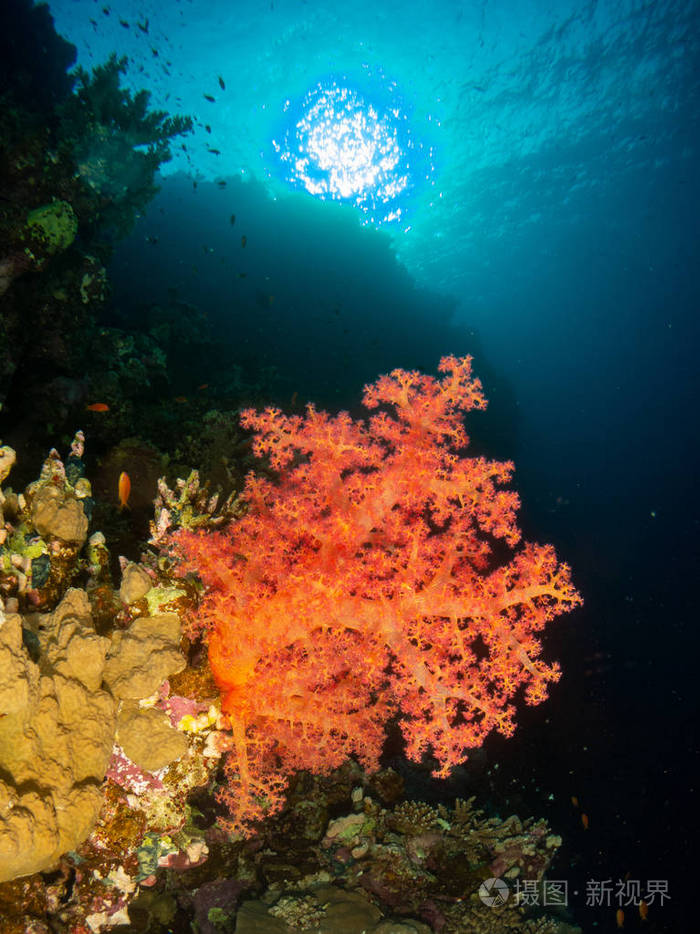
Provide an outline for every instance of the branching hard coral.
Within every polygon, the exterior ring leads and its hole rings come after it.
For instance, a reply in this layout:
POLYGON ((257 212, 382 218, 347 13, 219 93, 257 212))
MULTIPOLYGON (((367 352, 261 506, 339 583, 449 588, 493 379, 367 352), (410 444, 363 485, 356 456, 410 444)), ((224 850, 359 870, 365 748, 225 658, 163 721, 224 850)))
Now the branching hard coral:
POLYGON ((463 413, 486 406, 480 382, 471 376, 471 358, 444 357, 440 364, 442 379, 397 369, 364 390, 364 405, 376 412, 365 422, 353 421, 346 412, 332 417, 309 404, 305 416, 286 416, 274 408, 242 412, 242 424, 255 432, 253 451, 281 474, 277 483, 249 473, 241 499, 249 512, 225 531, 173 535, 187 570, 198 573, 208 590, 199 611, 199 626, 208 633, 210 662, 231 725, 232 748, 227 767, 229 787, 221 793, 232 809, 232 826, 239 830, 281 806, 286 776, 295 769, 327 772, 353 753, 370 771, 377 767, 387 718, 399 713, 408 756, 417 762, 430 753, 437 762, 434 775, 444 776, 494 729, 508 736, 514 731, 514 698, 522 688, 530 705, 543 701, 560 668, 542 660, 539 634, 547 622, 580 602, 566 565, 558 563, 552 547, 525 543, 504 563, 496 560, 496 541, 515 549, 521 536, 514 519, 519 497, 505 487, 514 465, 465 456, 463 413))
POLYGON ((148 111, 150 92, 142 90, 133 95, 128 89, 120 87, 120 75, 126 72, 128 64, 127 56, 118 58, 113 53, 104 64, 95 67, 91 73, 81 68, 76 69, 78 85, 71 100, 63 112, 65 117, 75 114, 77 119, 126 134, 134 145, 154 147, 154 150, 165 156, 168 139, 192 128, 191 118, 181 116, 169 117, 166 111, 148 111))
POLYGON ((127 232, 137 215, 157 191, 153 178, 160 164, 170 159, 170 140, 175 136, 188 132, 192 126, 191 118, 179 115, 171 117, 164 111, 148 111, 149 92, 142 90, 133 95, 129 90, 120 86, 120 77, 127 69, 127 58, 118 59, 114 54, 103 65, 97 66, 90 74, 81 68, 76 70, 77 88, 60 109, 62 148, 68 147, 81 177, 89 186, 106 199, 102 221, 115 226, 119 234, 127 232))
POLYGON ((175 489, 170 489, 164 477, 158 478, 158 492, 154 503, 155 517, 149 526, 151 537, 149 541, 150 545, 159 545, 177 528, 191 530, 201 528, 212 529, 220 526, 243 512, 243 506, 237 501, 234 492, 220 503, 220 491, 212 493, 206 483, 200 483, 199 472, 193 469, 186 480, 177 480, 175 489))

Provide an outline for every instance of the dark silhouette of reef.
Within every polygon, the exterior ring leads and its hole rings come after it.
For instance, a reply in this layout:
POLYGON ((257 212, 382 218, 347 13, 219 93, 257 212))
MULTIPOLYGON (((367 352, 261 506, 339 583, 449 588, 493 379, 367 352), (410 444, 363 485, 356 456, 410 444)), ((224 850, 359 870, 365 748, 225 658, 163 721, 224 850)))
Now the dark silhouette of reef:
POLYGON ((100 326, 101 310, 110 291, 104 266, 117 239, 127 233, 157 191, 156 176, 159 166, 169 158, 171 138, 190 130, 191 119, 149 109, 148 91, 133 94, 119 85, 127 63, 112 56, 90 74, 83 69, 67 74, 75 59, 75 48, 55 33, 48 7, 12 0, 0 12, 0 312, 0 406, 5 437, 14 427, 16 444, 31 440, 41 450, 54 443, 56 434, 73 430, 66 420, 76 407, 82 411, 98 378, 93 361, 104 357, 94 349, 112 343, 112 359, 128 365, 116 351, 119 336, 100 326))
POLYGON ((33 5, 32 0, 5 0, 0 6, 0 85, 2 99, 9 95, 16 104, 38 115, 50 114, 71 92, 75 79, 67 73, 76 60, 76 47, 55 32, 48 4, 33 5))

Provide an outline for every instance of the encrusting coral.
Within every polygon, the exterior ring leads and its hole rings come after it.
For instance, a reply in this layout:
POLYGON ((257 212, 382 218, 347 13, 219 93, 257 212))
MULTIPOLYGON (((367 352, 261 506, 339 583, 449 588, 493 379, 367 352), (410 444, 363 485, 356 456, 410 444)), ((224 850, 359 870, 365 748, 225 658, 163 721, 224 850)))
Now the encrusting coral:
POLYGON ((0 765, 4 779, 0 784, 0 881, 53 868, 61 854, 79 844, 88 835, 102 805, 101 785, 111 753, 115 726, 115 700, 101 688, 101 674, 110 640, 98 637, 91 625, 88 601, 83 591, 70 591, 53 614, 45 615, 37 628, 43 662, 41 667, 31 660, 23 644, 23 619, 16 613, 7 614, 0 628, 0 765))
POLYGON ((280 808, 288 774, 297 769, 325 772, 354 754, 369 771, 377 769, 387 719, 399 713, 408 757, 418 762, 429 753, 438 761, 434 774, 444 776, 494 729, 509 736, 514 730, 513 697, 522 686, 528 704, 541 703, 560 669, 543 661, 538 634, 550 620, 581 602, 566 565, 558 563, 552 547, 524 543, 506 562, 495 555, 518 544, 517 494, 502 488, 511 477, 513 465, 463 455, 468 442, 463 426, 463 413, 486 406, 480 383, 471 376, 471 358, 446 357, 440 362, 441 379, 397 369, 364 390, 364 405, 379 410, 367 423, 353 421, 345 412, 333 418, 309 405, 304 419, 272 409, 242 412, 242 425, 255 431, 253 450, 281 474, 277 483, 250 473, 241 496, 249 511, 223 532, 178 531, 171 538, 183 561, 182 570, 197 573, 207 588, 195 622, 208 635, 209 659, 231 727, 232 747, 227 766, 229 785, 221 794, 232 810, 231 827, 246 833, 253 822, 280 808))
MULTIPOLYGON (((104 803, 104 780, 118 747, 135 769, 158 770, 187 753, 185 734, 176 730, 165 712, 138 703, 158 691, 167 677, 182 670, 186 662, 179 649, 181 623, 175 614, 145 613, 124 630, 116 629, 110 636, 98 635, 93 624, 90 597, 84 589, 68 587, 80 568, 79 552, 86 539, 91 508, 90 485, 83 475, 84 435, 77 431, 65 464, 54 449, 44 463, 40 477, 21 494, 0 490, 0 846, 0 882, 54 868, 62 855, 87 839, 104 803), (58 604, 52 612, 40 612, 48 602, 58 604)), ((144 583, 155 584, 146 571, 130 565, 123 582, 126 599, 142 595, 144 583)), ((5 445, 0 448, 0 481, 5 480, 15 461, 14 451, 5 445)), ((91 538, 92 552, 100 544, 95 536, 91 538)), ((100 572, 89 566, 90 577, 100 572)))
POLYGON ((103 804, 103 780, 114 758, 115 740, 133 766, 148 771, 159 770, 188 752, 184 734, 174 729, 165 711, 139 705, 138 700, 154 693, 168 675, 183 669, 185 660, 179 651, 180 627, 177 617, 140 617, 127 632, 117 631, 111 639, 96 635, 85 590, 70 589, 53 613, 5 613, 0 625, 0 773, 5 778, 0 784, 0 881, 54 868, 61 855, 87 839, 103 804), (34 646, 35 661, 27 651, 26 643, 34 646))

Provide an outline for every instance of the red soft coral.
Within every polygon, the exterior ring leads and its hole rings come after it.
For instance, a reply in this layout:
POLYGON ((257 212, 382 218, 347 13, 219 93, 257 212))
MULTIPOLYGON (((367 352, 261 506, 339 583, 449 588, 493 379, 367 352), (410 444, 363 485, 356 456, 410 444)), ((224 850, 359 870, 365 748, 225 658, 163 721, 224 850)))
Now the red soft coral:
POLYGON ((198 620, 209 632, 209 658, 234 735, 227 768, 230 785, 224 795, 232 810, 232 826, 240 830, 281 805, 286 775, 296 769, 327 771, 353 753, 369 770, 377 767, 386 719, 399 713, 410 759, 418 760, 430 752, 438 762, 435 774, 443 777, 495 728, 508 736, 514 731, 512 698, 522 685, 529 704, 542 701, 560 669, 541 660, 538 634, 549 620, 580 602, 566 565, 558 564, 552 547, 526 544, 506 564, 494 562, 493 545, 497 538, 514 548, 521 537, 515 521, 518 495, 501 487, 510 480, 514 465, 465 456, 464 412, 486 406, 480 383, 471 376, 471 358, 445 357, 440 362, 441 379, 398 369, 365 389, 364 406, 378 411, 365 424, 341 413, 333 418, 309 405, 305 416, 286 416, 274 408, 242 412, 242 425, 255 431, 254 451, 281 474, 277 484, 250 473, 243 495, 249 506, 248 514, 221 533, 179 533, 176 542, 188 568, 197 571, 207 588, 198 620))

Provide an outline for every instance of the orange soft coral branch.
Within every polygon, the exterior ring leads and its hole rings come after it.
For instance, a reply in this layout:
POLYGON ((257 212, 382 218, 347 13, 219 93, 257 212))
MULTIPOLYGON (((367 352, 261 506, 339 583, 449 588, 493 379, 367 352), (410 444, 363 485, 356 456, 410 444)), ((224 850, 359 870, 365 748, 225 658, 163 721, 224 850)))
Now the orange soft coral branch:
POLYGON ((508 735, 514 730, 513 698, 522 687, 528 703, 540 703, 560 670, 542 660, 539 634, 547 622, 580 602, 566 565, 558 563, 552 547, 524 544, 505 565, 494 560, 494 540, 518 546, 517 495, 506 488, 514 465, 467 457, 463 414, 486 405, 480 382, 471 375, 471 358, 444 357, 440 364, 441 379, 398 369, 364 389, 364 405, 375 411, 366 422, 352 420, 346 412, 333 417, 308 405, 305 416, 288 416, 273 408, 243 411, 241 423, 255 432, 254 451, 280 472, 278 483, 250 474, 243 493, 249 512, 225 531, 175 536, 185 567, 198 572, 207 588, 200 610, 199 626, 209 631, 209 657, 231 723, 233 742, 227 765, 232 826, 241 830, 281 805, 285 775, 298 768, 324 772, 354 754, 369 768, 377 767, 386 719, 400 714, 408 755, 415 761, 430 753, 437 762, 436 774, 445 775, 494 729, 508 735))

